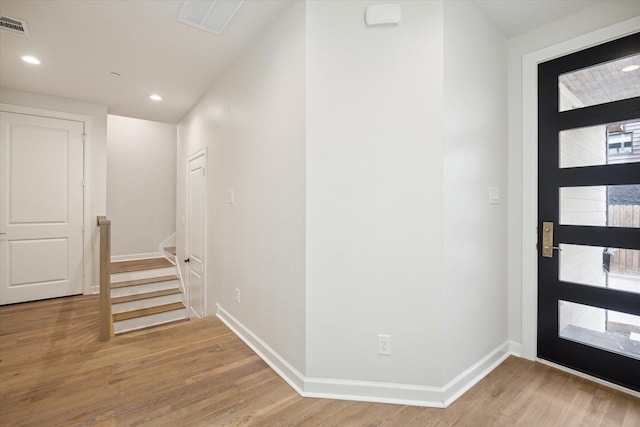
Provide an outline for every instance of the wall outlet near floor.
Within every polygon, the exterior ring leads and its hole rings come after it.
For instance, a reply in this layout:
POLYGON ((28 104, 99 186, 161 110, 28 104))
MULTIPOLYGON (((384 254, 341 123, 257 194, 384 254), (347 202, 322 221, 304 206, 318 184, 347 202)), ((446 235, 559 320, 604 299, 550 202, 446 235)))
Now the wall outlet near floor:
POLYGON ((234 297, 235 302, 239 304, 240 302, 240 290, 237 288, 235 288, 234 297))
POLYGON ((391 355, 391 336, 389 335, 385 335, 379 334, 377 344, 378 342, 378 354, 381 355, 391 355))

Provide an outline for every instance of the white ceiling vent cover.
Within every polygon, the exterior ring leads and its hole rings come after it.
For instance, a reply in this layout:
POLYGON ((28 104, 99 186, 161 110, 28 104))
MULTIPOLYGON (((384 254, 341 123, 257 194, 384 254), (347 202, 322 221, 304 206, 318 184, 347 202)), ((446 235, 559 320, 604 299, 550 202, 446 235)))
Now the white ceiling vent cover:
POLYGON ((180 8, 176 17, 177 21, 188 24, 205 31, 220 35, 224 33, 246 0, 184 0, 180 8))
POLYGON ((2 15, 0 15, 0 31, 7 32, 25 37, 30 38, 30 34, 27 25, 26 21, 21 20, 2 15))

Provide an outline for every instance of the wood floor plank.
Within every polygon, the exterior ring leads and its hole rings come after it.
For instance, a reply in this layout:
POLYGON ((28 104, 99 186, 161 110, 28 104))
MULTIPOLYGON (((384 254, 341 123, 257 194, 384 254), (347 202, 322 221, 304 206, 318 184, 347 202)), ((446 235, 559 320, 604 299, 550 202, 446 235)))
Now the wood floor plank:
POLYGON ((347 426, 423 427, 428 426, 605 426, 609 427, 640 426, 640 399, 538 363, 511 357, 446 409, 307 398, 302 398, 215 317, 169 325, 125 334, 105 343, 98 340, 97 296, 85 296, 0 307, 0 425, 5 426, 187 426, 347 426))

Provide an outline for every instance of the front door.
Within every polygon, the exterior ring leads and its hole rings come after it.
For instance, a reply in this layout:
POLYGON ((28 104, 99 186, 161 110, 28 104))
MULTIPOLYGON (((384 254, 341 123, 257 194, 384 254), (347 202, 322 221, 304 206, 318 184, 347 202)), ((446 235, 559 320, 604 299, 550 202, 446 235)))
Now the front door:
POLYGON ((187 290, 189 313, 190 317, 201 317, 206 316, 205 289, 205 213, 206 205, 205 201, 206 187, 206 151, 201 151, 189 157, 187 164, 187 214, 186 249, 187 258, 186 262, 187 290))
POLYGON ((0 304, 5 304, 71 295, 83 293, 83 142, 84 124, 80 122, 20 114, 0 112, 0 304))
POLYGON ((640 68, 640 33, 540 64, 538 71, 538 144, 538 357, 635 390, 640 390, 640 68))

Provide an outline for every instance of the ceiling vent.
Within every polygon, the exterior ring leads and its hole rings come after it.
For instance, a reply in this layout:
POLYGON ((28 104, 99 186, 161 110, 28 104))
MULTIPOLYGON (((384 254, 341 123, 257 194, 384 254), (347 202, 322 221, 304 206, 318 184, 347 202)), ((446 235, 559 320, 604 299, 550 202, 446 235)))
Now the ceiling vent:
POLYGON ((30 38, 30 34, 27 25, 26 21, 21 20, 1 15, 0 16, 0 31, 2 31, 18 35, 25 37, 30 38))
POLYGON ((184 0, 175 19, 178 21, 221 36, 226 30, 246 0, 184 0))

